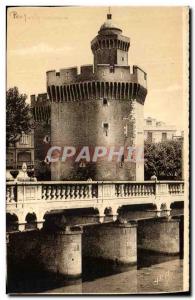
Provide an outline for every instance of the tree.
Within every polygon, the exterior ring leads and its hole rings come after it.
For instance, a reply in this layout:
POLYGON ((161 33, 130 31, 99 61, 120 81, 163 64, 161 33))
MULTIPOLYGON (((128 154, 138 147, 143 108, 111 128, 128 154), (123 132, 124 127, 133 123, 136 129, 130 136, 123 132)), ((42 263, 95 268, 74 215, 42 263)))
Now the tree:
POLYGON ((144 165, 145 175, 145 179, 150 179, 152 175, 156 174, 158 179, 181 179, 182 173, 182 140, 175 141, 171 140, 159 143, 150 143, 146 142, 144 152, 145 161, 144 165))
POLYGON ((6 93, 6 142, 8 146, 10 143, 14 143, 18 141, 23 133, 27 134, 31 131, 32 118, 30 106, 26 103, 27 96, 24 94, 20 94, 18 89, 19 88, 15 87, 14 88, 10 88, 6 93))

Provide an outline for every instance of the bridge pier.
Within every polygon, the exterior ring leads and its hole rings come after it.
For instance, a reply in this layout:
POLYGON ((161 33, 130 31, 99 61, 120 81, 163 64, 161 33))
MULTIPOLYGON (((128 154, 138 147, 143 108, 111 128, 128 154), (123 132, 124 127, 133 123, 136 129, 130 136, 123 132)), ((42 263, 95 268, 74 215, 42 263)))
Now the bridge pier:
POLYGON ((135 264, 137 261, 137 224, 129 224, 111 223, 109 224, 105 224, 87 227, 84 230, 82 238, 83 248, 83 257, 95 258, 105 260, 119 264, 135 264))
POLYGON ((7 255, 7 260, 11 273, 12 269, 17 272, 24 269, 26 272, 30 272, 34 269, 38 270, 38 272, 42 271, 66 277, 80 277, 82 273, 82 255, 81 238, 82 232, 80 228, 76 227, 71 229, 69 228, 52 232, 48 231, 39 231, 19 232, 15 234, 10 234, 9 239, 7 255))
POLYGON ((74 231, 67 228, 64 230, 57 231, 53 233, 46 233, 43 237, 41 248, 40 258, 43 264, 46 271, 52 272, 56 274, 64 275, 66 277, 80 277, 82 273, 82 265, 81 252, 82 254, 81 238, 82 230, 78 229, 74 231))
POLYGON ((145 250, 148 250, 160 253, 169 254, 180 254, 180 230, 179 219, 167 218, 162 218, 160 219, 153 219, 141 221, 138 224, 138 247, 145 250))

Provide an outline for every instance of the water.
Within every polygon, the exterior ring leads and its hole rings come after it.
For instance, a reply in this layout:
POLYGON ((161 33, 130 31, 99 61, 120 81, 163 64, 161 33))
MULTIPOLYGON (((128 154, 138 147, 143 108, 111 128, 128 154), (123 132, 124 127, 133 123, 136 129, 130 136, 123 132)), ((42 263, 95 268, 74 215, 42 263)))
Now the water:
POLYGON ((50 283, 45 277, 43 281, 35 276, 28 281, 27 277, 24 285, 20 280, 20 288, 15 289, 15 292, 34 293, 71 294, 69 293, 78 294, 76 293, 92 294, 100 294, 102 293, 107 294, 114 293, 118 294, 157 293, 166 293, 179 292, 183 290, 183 259, 177 256, 166 256, 138 251, 138 264, 134 266, 120 268, 115 265, 110 265, 104 262, 86 259, 83 260, 83 274, 82 279, 78 280, 63 282, 65 281, 56 281, 50 278, 50 283))

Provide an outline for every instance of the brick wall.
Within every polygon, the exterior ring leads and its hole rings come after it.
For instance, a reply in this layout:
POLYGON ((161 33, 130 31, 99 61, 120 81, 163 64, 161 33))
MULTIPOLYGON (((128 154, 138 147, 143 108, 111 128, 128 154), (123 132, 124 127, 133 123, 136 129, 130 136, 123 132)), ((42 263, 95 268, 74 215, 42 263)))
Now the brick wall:
MULTIPOLYGON (((130 101, 109 100, 107 105, 103 105, 103 100, 87 100, 89 101, 76 102, 52 103, 51 116, 51 145, 63 147, 66 146, 73 146, 80 150, 84 146, 89 146, 92 151, 91 153, 93 156, 94 146, 104 146, 108 149, 115 146, 115 150, 119 150, 121 146, 127 147, 133 145, 132 128, 133 126, 131 116, 131 112, 132 106, 130 101), (103 123, 108 123, 109 129, 108 127, 107 137, 103 127, 103 123), (128 129, 126 138, 124 132, 124 127, 126 124, 128 129)), ((121 159, 119 162, 115 161, 108 162, 108 157, 102 158, 95 163, 86 163, 86 168, 80 169, 79 164, 75 162, 75 158, 70 160, 70 159, 65 162, 56 162, 51 164, 52 176, 52 180, 69 179, 75 179, 76 174, 80 172, 89 177, 96 180, 135 180, 135 162, 126 162, 121 165, 121 159)))

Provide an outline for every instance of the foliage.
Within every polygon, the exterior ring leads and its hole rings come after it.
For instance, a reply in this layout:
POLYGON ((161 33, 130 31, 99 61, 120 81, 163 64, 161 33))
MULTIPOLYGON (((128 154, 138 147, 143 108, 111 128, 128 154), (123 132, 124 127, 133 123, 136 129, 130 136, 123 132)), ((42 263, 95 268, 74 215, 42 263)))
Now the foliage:
POLYGON ((31 112, 30 107, 26 102, 27 96, 24 94, 20 94, 18 89, 19 88, 15 87, 14 88, 10 88, 6 93, 6 140, 7 146, 8 144, 17 142, 20 138, 23 132, 24 133, 26 134, 30 132, 32 120, 31 112))
POLYGON ((150 179, 152 175, 156 175, 158 179, 181 179, 182 173, 182 152, 183 142, 180 140, 175 141, 171 140, 159 143, 152 143, 146 142, 144 151, 145 161, 144 167, 145 171, 145 180, 150 179))

